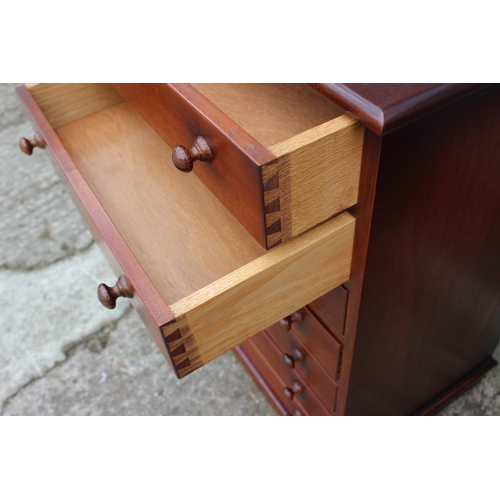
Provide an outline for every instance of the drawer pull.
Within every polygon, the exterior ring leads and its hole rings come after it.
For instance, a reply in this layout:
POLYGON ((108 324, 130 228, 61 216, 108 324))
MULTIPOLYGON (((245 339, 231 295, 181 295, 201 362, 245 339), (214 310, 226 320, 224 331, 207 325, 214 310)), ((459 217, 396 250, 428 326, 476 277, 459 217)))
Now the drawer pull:
POLYGON ((303 316, 301 312, 297 311, 279 321, 279 324, 283 330, 289 331, 291 329, 292 323, 301 323, 303 320, 303 316))
POLYGON ((121 275, 114 286, 110 287, 103 283, 98 286, 98 298, 102 305, 109 309, 114 309, 116 306, 116 300, 121 297, 133 298, 133 288, 132 286, 124 275, 121 275))
POLYGON ((44 139, 37 133, 34 133, 33 139, 29 140, 23 137, 20 139, 19 144, 21 151, 27 155, 32 155, 33 149, 37 147, 45 149, 46 143, 44 139))
POLYGON ((297 349, 294 350, 293 355, 288 354, 284 354, 282 358, 282 360, 285 366, 292 369, 294 368, 296 362, 300 362, 304 360, 304 355, 301 350, 297 348, 297 349))
POLYGON ((296 382, 295 382, 292 387, 293 388, 286 387, 284 388, 283 393, 284 395, 287 399, 292 400, 294 396, 294 395, 303 393, 303 388, 300 383, 296 382))
POLYGON ((194 161, 211 162, 213 158, 212 153, 204 137, 198 136, 195 141, 192 148, 189 150, 185 147, 181 145, 175 147, 172 152, 172 160, 177 169, 187 173, 192 171, 194 161))

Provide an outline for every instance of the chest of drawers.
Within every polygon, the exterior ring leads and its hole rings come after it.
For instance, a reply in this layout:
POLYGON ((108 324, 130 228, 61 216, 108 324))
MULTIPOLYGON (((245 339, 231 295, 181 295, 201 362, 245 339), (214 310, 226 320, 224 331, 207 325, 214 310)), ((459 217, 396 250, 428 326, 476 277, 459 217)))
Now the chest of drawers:
POLYGON ((129 297, 173 370, 182 378, 232 347, 277 410, 284 414, 406 414, 434 412, 494 365, 491 355, 500 336, 500 236, 495 222, 500 219, 499 135, 500 93, 497 86, 435 85, 318 85, 312 88, 301 85, 38 85, 17 90, 38 135, 31 141, 23 139, 20 147, 29 154, 35 146, 46 147, 79 209, 119 279, 115 286, 100 285, 99 299, 110 308, 119 296, 129 297))

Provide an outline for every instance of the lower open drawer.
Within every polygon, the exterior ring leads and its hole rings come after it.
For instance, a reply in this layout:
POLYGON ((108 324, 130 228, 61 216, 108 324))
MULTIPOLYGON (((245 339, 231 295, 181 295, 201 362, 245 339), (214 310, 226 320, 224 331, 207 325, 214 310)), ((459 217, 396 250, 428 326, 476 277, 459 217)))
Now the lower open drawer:
POLYGON ((18 88, 18 94, 40 138, 39 144, 45 146, 74 201, 117 276, 122 276, 121 285, 126 284, 133 304, 177 376, 183 377, 284 317, 349 279, 355 220, 351 215, 344 213, 267 252, 256 242, 234 217, 195 176, 186 176, 170 167, 171 150, 139 115, 123 101, 111 86, 102 84, 43 84, 18 88))

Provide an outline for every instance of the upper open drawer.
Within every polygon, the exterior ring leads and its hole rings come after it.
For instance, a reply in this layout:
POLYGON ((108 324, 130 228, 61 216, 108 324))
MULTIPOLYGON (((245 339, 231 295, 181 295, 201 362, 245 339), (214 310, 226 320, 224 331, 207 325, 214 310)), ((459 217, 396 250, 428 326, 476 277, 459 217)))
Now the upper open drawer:
MULTIPOLYGON (((359 177, 363 138, 363 126, 344 114, 342 110, 304 84, 114 84, 115 88, 147 121, 175 152, 173 160, 178 167, 193 171, 263 247, 272 248, 343 211, 357 203, 359 177)), ((170 160, 167 166, 174 168, 170 160)))
POLYGON ((48 150, 59 173, 91 231, 117 276, 122 276, 112 289, 101 288, 101 300, 112 306, 118 296, 129 296, 162 352, 178 376, 184 376, 349 279, 355 220, 347 212, 267 252, 252 237, 196 176, 188 176, 169 166, 172 150, 109 84, 42 84, 30 87, 19 87, 18 93, 38 135, 36 142, 23 141, 22 147, 30 154, 32 145, 40 145, 48 150))

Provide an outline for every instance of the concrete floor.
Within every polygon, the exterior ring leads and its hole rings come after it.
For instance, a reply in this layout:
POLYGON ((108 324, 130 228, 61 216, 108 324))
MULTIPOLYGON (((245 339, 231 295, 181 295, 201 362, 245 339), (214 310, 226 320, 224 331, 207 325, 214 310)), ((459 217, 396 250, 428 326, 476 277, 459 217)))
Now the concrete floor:
MULTIPOLYGON (((96 298, 96 287, 99 282, 113 282, 114 277, 85 227, 44 152, 37 149, 31 157, 21 154, 17 145, 20 137, 33 134, 14 93, 15 84, 0 84, 0 332, 0 408, 2 415, 275 415, 273 410, 231 352, 182 380, 175 379, 138 316, 123 299, 115 311, 110 311, 99 305, 96 298)), ((441 413, 447 415, 500 415, 500 368, 496 367, 478 384, 441 413)), ((500 349, 496 348, 496 358, 500 360, 500 349)))

